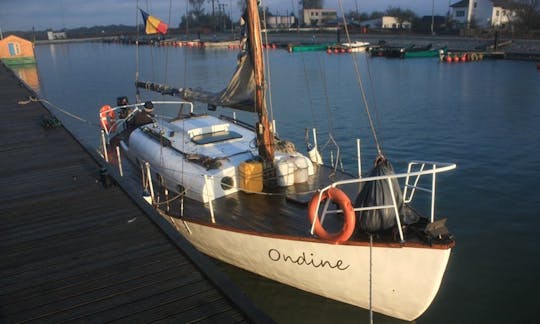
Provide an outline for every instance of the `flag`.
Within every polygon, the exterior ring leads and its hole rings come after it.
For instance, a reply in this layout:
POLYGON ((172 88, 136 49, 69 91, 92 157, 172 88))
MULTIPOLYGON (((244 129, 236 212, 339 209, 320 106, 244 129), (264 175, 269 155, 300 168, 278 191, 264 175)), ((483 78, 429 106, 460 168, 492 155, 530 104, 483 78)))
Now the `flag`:
POLYGON ((155 17, 150 15, 146 12, 141 9, 140 10, 144 21, 145 27, 145 33, 148 34, 153 34, 158 33, 165 34, 167 33, 168 25, 159 19, 155 17))

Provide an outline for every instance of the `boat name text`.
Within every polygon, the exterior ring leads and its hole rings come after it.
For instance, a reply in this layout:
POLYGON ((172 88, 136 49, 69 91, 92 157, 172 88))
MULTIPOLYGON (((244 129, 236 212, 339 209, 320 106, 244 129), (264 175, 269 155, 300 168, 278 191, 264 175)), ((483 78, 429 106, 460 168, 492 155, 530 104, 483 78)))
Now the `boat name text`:
POLYGON ((268 252, 268 256, 272 261, 277 262, 281 261, 301 265, 313 266, 315 268, 324 267, 328 267, 332 269, 337 269, 343 271, 349 268, 351 265, 345 265, 343 261, 339 259, 334 262, 322 259, 315 258, 313 253, 309 253, 308 257, 304 251, 302 254, 297 256, 293 256, 287 255, 283 253, 276 249, 270 249, 268 252))

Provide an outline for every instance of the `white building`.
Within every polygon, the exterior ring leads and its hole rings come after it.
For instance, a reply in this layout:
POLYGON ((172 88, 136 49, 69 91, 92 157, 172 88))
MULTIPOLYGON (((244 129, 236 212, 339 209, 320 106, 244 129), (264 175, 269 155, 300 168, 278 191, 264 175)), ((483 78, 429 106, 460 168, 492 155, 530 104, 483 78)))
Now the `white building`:
POLYGON ((65 32, 58 32, 48 31, 47 34, 48 40, 52 40, 65 39, 67 38, 67 36, 65 32))
POLYGON ((404 21, 400 23, 396 17, 388 16, 382 16, 384 17, 369 20, 361 21, 360 24, 363 27, 379 29, 411 29, 411 23, 408 21, 404 21))
POLYGON ((333 9, 303 9, 303 21, 304 25, 309 26, 324 26, 330 23, 337 21, 337 11, 333 9))
POLYGON ((462 28, 471 26, 471 24, 480 28, 487 28, 492 27, 505 28, 510 23, 516 19, 516 12, 508 9, 504 7, 504 1, 496 0, 462 0, 455 3, 450 6, 451 10, 450 14, 453 21, 456 22, 457 26, 462 28))
POLYGON ((290 28, 296 22, 296 18, 293 16, 288 15, 286 16, 270 16, 266 17, 266 23, 268 28, 290 28))

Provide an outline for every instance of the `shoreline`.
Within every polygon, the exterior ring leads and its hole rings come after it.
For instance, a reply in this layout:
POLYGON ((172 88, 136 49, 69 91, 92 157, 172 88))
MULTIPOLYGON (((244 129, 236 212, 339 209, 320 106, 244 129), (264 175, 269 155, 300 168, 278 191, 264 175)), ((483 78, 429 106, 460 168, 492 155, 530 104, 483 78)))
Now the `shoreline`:
MULTIPOLYGON (((368 33, 364 34, 352 33, 350 37, 351 41, 366 41, 374 45, 384 42, 389 45, 396 46, 407 46, 413 44, 420 46, 431 44, 435 48, 447 47, 451 51, 476 51, 492 47, 495 41, 493 37, 483 37, 440 35, 405 34, 396 34, 368 33)), ((341 42, 347 41, 345 33, 330 32, 312 31, 295 31, 285 32, 267 32, 268 42, 280 45, 284 47, 288 44, 311 43, 311 44, 341 42)), ((535 61, 540 61, 540 39, 533 39, 511 38, 502 35, 498 40, 499 47, 495 51, 507 54, 512 57, 518 56, 535 61)), ((163 40, 192 40, 200 38, 201 42, 230 41, 234 39, 235 34, 226 33, 199 35, 195 34, 171 35, 163 40)), ((113 42, 122 40, 120 36, 108 36, 104 37, 94 37, 70 39, 36 41, 35 45, 59 44, 75 42, 113 42)))

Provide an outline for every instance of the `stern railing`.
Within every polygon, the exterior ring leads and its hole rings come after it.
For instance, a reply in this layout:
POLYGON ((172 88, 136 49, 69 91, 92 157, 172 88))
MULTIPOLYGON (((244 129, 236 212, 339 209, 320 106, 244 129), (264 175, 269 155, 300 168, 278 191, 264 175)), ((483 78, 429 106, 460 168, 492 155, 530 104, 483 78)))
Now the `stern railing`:
MULTIPOLYGON (((360 207, 355 207, 353 211, 358 212, 372 210, 393 209, 398 229, 401 243, 405 242, 399 213, 400 207, 396 200, 392 180, 397 179, 405 179, 403 191, 403 203, 411 203, 413 200, 417 191, 421 191, 429 193, 431 202, 430 207, 430 222, 434 222, 435 218, 436 182, 436 178, 437 174, 455 169, 457 164, 428 161, 411 161, 408 165, 407 172, 403 173, 388 175, 360 178, 337 181, 328 186, 321 189, 318 193, 319 197, 316 211, 319 211, 324 192, 332 188, 337 188, 352 184, 357 184, 361 185, 369 182, 380 181, 387 181, 392 199, 392 204, 388 205, 383 205, 360 207), (431 187, 419 186, 421 177, 431 176, 431 187)), ((330 200, 328 199, 324 204, 320 218, 321 225, 324 221, 326 214, 334 214, 343 213, 342 209, 328 210, 330 200)), ((314 235, 315 225, 315 219, 311 227, 311 234, 314 235)))

